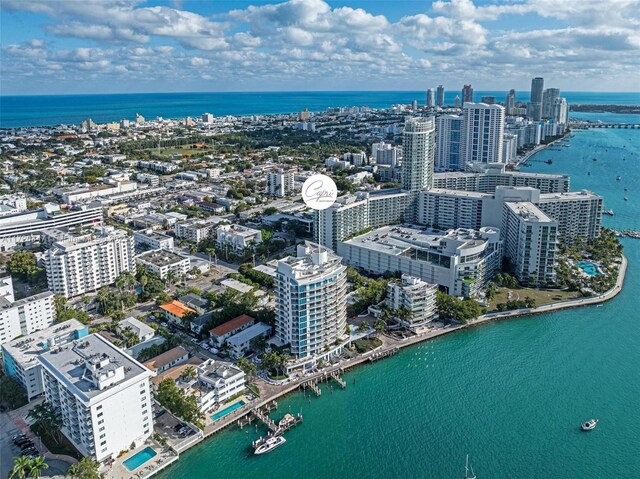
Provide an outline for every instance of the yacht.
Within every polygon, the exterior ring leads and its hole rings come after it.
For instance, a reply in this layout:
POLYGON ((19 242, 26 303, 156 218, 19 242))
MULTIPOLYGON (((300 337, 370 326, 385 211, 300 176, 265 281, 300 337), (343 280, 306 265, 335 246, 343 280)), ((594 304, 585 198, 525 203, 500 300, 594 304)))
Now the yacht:
POLYGON ((261 445, 255 449, 254 454, 258 455, 266 453, 285 443, 286 439, 282 436, 277 436, 268 439, 261 445))
POLYGON ((581 430, 584 431, 588 431, 593 430, 597 426, 598 420, 596 419, 590 419, 581 425, 581 430))

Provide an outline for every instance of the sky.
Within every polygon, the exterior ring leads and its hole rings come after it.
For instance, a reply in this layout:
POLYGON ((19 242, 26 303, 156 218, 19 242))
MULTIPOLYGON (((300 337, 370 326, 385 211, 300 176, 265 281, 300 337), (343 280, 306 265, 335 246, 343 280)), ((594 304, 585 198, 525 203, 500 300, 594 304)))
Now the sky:
POLYGON ((497 1, 475 0, 385 0, 334 1, 322 0, 255 1, 189 0, 0 0, 0 24, 1 58, 0 95, 213 91, 368 90, 422 90, 442 84, 450 90, 471 82, 476 90, 528 89, 532 77, 543 76, 549 84, 568 91, 640 91, 640 0, 517 0, 497 1))

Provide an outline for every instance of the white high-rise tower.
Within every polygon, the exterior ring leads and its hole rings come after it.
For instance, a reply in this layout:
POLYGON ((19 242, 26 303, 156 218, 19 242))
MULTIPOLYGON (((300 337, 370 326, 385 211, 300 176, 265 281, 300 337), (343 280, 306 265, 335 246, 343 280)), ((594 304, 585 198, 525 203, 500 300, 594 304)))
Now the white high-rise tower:
POLYGON ((465 103, 463 107, 463 121, 460 145, 462 164, 473 163, 503 163, 503 142, 505 115, 505 108, 500 105, 489 105, 481 103, 465 103))

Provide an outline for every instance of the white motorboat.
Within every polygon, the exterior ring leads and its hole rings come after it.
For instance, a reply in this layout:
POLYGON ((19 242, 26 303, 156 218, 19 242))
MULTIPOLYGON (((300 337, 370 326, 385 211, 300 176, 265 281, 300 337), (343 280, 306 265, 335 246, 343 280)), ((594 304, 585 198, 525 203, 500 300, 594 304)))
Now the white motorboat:
POLYGON ((590 419, 581 425, 581 430, 584 431, 588 431, 593 430, 597 426, 598 420, 596 419, 590 419))
POLYGON ((261 445, 255 449, 254 454, 258 455, 266 453, 272 450, 285 443, 286 439, 282 436, 277 436, 268 439, 261 445))

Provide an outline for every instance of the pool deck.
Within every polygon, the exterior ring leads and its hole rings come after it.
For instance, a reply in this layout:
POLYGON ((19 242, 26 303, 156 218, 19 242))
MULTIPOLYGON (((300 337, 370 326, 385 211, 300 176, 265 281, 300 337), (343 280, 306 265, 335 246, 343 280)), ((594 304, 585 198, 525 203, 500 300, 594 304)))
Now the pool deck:
MULTIPOLYGON (((627 266, 627 258, 622 255, 615 286, 605 293, 591 297, 572 300, 531 308, 484 314, 466 324, 450 325, 441 327, 425 328, 417 335, 403 339, 396 339, 385 335, 381 336, 383 344, 379 347, 350 360, 343 360, 333 365, 324 368, 318 372, 280 384, 271 384, 258 377, 257 384, 260 390, 260 398, 251 400, 245 399, 245 405, 219 420, 206 425, 202 435, 196 438, 179 452, 182 452, 198 444, 207 438, 233 425, 253 409, 262 407, 279 398, 296 391, 305 383, 315 380, 320 381, 334 373, 341 374, 354 367, 368 362, 379 356, 382 357, 401 348, 411 346, 456 331, 477 326, 494 321, 538 314, 543 314, 564 309, 574 308, 602 303, 614 298, 622 290, 627 266)), ((119 479, 132 478, 144 479, 153 475, 179 459, 177 453, 169 462, 163 463, 162 467, 150 471, 144 476, 135 476, 125 470, 128 474, 122 475, 110 475, 106 477, 119 479)), ((136 450, 138 452, 148 446, 148 443, 136 450)), ((133 453, 120 459, 129 458, 133 453)))
POLYGON ((116 459, 110 467, 102 469, 98 472, 104 473, 106 478, 113 479, 144 479, 152 476, 159 472, 174 462, 178 460, 179 455, 169 447, 161 445, 150 439, 139 447, 116 459), (139 467, 131 471, 124 465, 124 461, 129 459, 148 447, 151 447, 157 454, 139 467))

